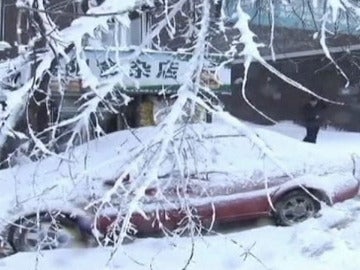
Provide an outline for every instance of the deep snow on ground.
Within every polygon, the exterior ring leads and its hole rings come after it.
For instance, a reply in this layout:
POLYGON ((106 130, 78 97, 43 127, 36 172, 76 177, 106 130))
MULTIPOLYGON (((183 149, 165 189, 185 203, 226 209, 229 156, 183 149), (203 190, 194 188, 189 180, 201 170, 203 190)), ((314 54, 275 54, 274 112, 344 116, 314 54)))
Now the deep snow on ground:
MULTIPOLYGON (((339 131, 331 127, 320 129, 316 145, 319 146, 328 148, 329 152, 333 152, 335 149, 339 150, 343 149, 347 149, 355 152, 360 153, 360 133, 352 132, 345 132, 339 131)), ((290 122, 284 121, 272 126, 266 126, 265 128, 278 132, 293 138, 301 140, 305 137, 306 131, 304 127, 297 125, 293 124, 290 122)))
MULTIPOLYGON (((123 246, 111 257, 113 248, 72 249, 49 251, 38 253, 20 253, 0 260, 0 269, 37 269, 41 270, 66 269, 72 270, 81 269, 107 270, 114 269, 159 269, 163 270, 182 269, 193 252, 193 257, 187 269, 214 269, 218 270, 227 269, 244 269, 248 270, 267 269, 279 270, 284 269, 306 269, 323 270, 340 269, 345 270, 360 269, 360 205, 359 197, 331 207, 324 206, 320 212, 321 216, 291 227, 276 227, 271 224, 259 227, 239 227, 239 230, 221 230, 222 235, 208 235, 202 238, 196 238, 192 245, 192 239, 187 237, 171 240, 164 238, 158 238, 138 239, 134 242, 123 246)), ((350 151, 360 151, 360 134, 336 131, 331 129, 319 131, 318 145, 326 148, 330 154, 336 155, 339 148, 350 151)), ((282 123, 268 128, 301 140, 305 133, 304 128, 288 123, 282 123)))
MULTIPOLYGON (((194 256, 187 269, 244 269, 248 270, 269 269, 279 270, 284 269, 301 269, 324 270, 339 269, 346 270, 359 269, 360 259, 360 201, 351 200, 331 208, 326 208, 322 210, 320 218, 312 219, 292 227, 276 227, 271 225, 218 236, 207 236, 194 240, 194 256)), ((37 269, 41 270, 64 269, 100 269, 160 269, 182 269, 189 258, 192 246, 191 239, 184 237, 172 242, 163 238, 138 239, 133 243, 122 246, 124 250, 119 250, 109 263, 112 250, 103 248, 47 251, 40 254, 28 253, 21 253, 0 260, 0 269, 37 269)))

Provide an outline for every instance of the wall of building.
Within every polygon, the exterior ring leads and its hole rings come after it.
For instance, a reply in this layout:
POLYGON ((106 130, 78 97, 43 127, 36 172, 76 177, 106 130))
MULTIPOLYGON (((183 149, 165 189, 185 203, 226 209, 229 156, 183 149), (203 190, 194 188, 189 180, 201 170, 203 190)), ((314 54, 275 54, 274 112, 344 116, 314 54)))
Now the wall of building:
MULTIPOLYGON (((360 122, 359 118, 360 112, 360 69, 359 51, 350 53, 338 53, 333 55, 340 68, 347 74, 349 81, 349 87, 346 88, 346 81, 337 68, 323 55, 285 59, 270 63, 279 70, 291 78, 297 81, 322 96, 331 100, 344 103, 343 105, 328 104, 327 108, 324 112, 324 118, 332 123, 330 124, 343 130, 360 131, 360 122)), ((301 110, 302 106, 307 102, 310 96, 273 75, 258 63, 253 63, 249 70, 248 81, 246 88, 246 96, 256 108, 263 112, 268 116, 277 121, 290 120, 300 123, 302 119, 301 110)), ((232 73, 232 77, 233 87, 231 96, 225 96, 222 98, 228 110, 234 115, 241 119, 257 123, 266 124, 271 123, 257 112, 250 108, 243 97, 241 91, 241 79, 243 76, 243 66, 239 64, 233 66, 232 73), (240 82, 236 85, 235 81, 240 82)))
MULTIPOLYGON (((346 83, 334 66, 330 65, 323 55, 301 58, 292 58, 275 62, 275 66, 290 77, 302 83, 314 91, 332 99, 346 102, 346 106, 331 105, 326 115, 334 125, 351 130, 360 130, 356 118, 358 111, 359 101, 357 76, 358 72, 356 52, 350 56, 337 55, 340 64, 350 76, 351 87, 344 92, 340 92, 346 83), (345 95, 346 91, 352 92, 345 95)), ((272 118, 279 120, 289 120, 300 121, 301 117, 299 113, 301 106, 309 97, 271 74, 255 62, 250 69, 246 95, 254 105, 272 118)), ((291 52, 319 48, 319 41, 313 39, 313 31, 298 29, 289 29, 277 26, 275 33, 275 53, 291 52)), ((242 76, 242 65, 234 65, 233 70, 233 84, 232 95, 222 97, 228 109, 235 115, 243 119, 261 123, 270 123, 248 106, 241 95, 240 89, 242 85, 234 84, 235 80, 242 76)), ((13 19, 18 15, 15 5, 15 0, 2 0, 1 17, 2 26, 1 31, 2 39, 7 41, 16 48, 16 24, 13 19)), ((183 46, 188 41, 188 47, 191 43, 191 39, 185 40, 183 36, 172 38, 168 35, 167 31, 163 31, 160 35, 161 41, 160 45, 174 50, 183 46)), ((353 44, 360 41, 352 35, 341 35, 328 40, 329 44, 335 46, 353 44)), ((269 26, 251 25, 251 29, 256 33, 259 42, 269 43, 270 38, 269 26)), ((230 41, 226 42, 220 36, 214 36, 212 40, 214 47, 221 51, 227 51, 230 41)), ((67 26, 73 18, 58 15, 55 19, 61 27, 67 26)), ((177 26, 180 30, 191 17, 179 14, 177 26)), ((70 4, 65 7, 65 11, 79 12, 78 7, 70 4)), ((151 20, 155 23, 163 17, 157 17, 158 13, 154 12, 151 20)), ((194 13, 194 7, 190 5, 186 8, 196 17, 194 13)), ((13 54, 14 50, 6 51, 3 58, 13 54)), ((269 49, 265 46, 263 50, 263 54, 269 54, 269 49)), ((51 0, 49 5, 57 5, 57 0, 51 0)), ((229 30, 228 34, 233 37, 238 34, 229 30)), ((212 11, 216 10, 216 6, 212 11)))
MULTIPOLYGON (((31 26, 29 22, 29 14, 24 10, 19 10, 16 6, 16 0, 0 0, 0 40, 4 40, 10 44, 13 48, 0 52, 0 60, 11 58, 17 55, 19 46, 26 45, 31 37, 35 35, 35 30, 31 26)), ((46 8, 50 10, 55 11, 62 10, 67 13, 62 15, 56 14, 48 14, 54 21, 60 29, 70 25, 71 21, 78 15, 75 14, 81 13, 80 4, 73 1, 68 1, 68 3, 61 3, 57 0, 48 0, 46 8), (73 13, 75 16, 69 16, 69 13, 73 13)))

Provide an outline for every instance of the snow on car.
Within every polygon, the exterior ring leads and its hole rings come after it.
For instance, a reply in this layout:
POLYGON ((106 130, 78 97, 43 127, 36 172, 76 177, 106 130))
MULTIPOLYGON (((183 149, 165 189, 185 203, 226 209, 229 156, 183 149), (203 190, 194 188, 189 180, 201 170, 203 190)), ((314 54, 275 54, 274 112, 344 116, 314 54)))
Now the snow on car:
MULTIPOLYGON (((273 156, 270 158, 249 139, 237 130, 221 124, 192 125, 193 135, 185 137, 188 152, 186 173, 174 170, 165 162, 157 180, 147 187, 141 200, 142 210, 133 212, 130 218, 131 223, 137 234, 149 234, 177 230, 185 220, 186 214, 183 210, 183 198, 195 214, 200 224, 207 229, 215 224, 246 220, 264 216, 273 216, 279 224, 290 225, 315 216, 323 202, 330 205, 355 197, 359 190, 359 182, 354 176, 354 167, 357 171, 360 166, 354 166, 355 156, 346 151, 339 151, 337 156, 329 155, 325 148, 297 141, 274 132, 259 128, 255 129, 257 136, 263 140, 273 156), (177 178, 186 175, 186 185, 177 185, 177 178)), ((120 198, 137 179, 131 175, 124 178, 120 184, 119 196, 112 198, 112 207, 104 208, 97 212, 88 204, 100 198, 117 182, 133 153, 147 141, 155 132, 154 128, 148 127, 131 131, 122 131, 102 137, 62 155, 62 159, 54 157, 0 171, 0 188, 5 191, 0 199, 0 215, 2 238, 16 251, 32 251, 78 245, 92 237, 106 238, 114 225, 123 223, 116 211, 127 204, 120 198)))

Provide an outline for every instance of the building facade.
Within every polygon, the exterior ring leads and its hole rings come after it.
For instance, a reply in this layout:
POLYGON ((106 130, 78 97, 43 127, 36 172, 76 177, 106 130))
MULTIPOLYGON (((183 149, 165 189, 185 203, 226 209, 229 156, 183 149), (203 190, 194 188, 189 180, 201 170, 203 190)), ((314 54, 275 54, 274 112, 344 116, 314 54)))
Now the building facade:
MULTIPOLYGON (((273 45, 277 58, 275 62, 271 57, 269 46, 264 46, 261 51, 278 70, 325 97, 336 101, 345 102, 345 106, 330 106, 326 113, 326 117, 335 127, 360 131, 360 125, 356 117, 359 109, 357 56, 359 40, 357 32, 339 27, 337 34, 327 39, 328 45, 333 48, 334 58, 349 76, 349 86, 345 88, 346 82, 340 72, 325 57, 318 38, 313 35, 320 27, 310 16, 305 16, 302 20, 287 15, 292 13, 285 9, 275 18, 277 27, 275 28, 273 45)), ((274 120, 289 120, 301 123, 300 107, 310 97, 270 73, 256 62, 251 67, 247 88, 247 95, 254 105, 274 120)), ((103 32, 99 43, 89 42, 87 50, 92 67, 99 70, 100 77, 102 67, 106 68, 113 63, 112 58, 105 58, 101 42, 114 47, 114 35, 118 36, 118 45, 125 47, 142 43, 151 26, 161 19, 153 9, 140 13, 132 12, 130 28, 120 28, 110 25, 107 33, 103 32)), ((104 119, 105 130, 109 132, 127 127, 155 124, 154 114, 157 108, 165 106, 169 101, 159 105, 159 99, 155 98, 162 88, 148 85, 130 93, 133 99, 130 106, 119 108, 121 114, 115 115, 108 114, 104 119)), ((14 46, 0 55, 2 59, 15 56, 20 47, 26 44, 30 34, 20 29, 28 29, 27 21, 20 16, 15 4, 15 0, 1 0, 1 38, 14 46)), ((270 123, 247 105, 240 91, 243 70, 240 59, 232 66, 232 91, 218 91, 227 110, 241 119, 265 124, 270 123)), ((66 86, 66 95, 61 111, 61 117, 67 118, 76 113, 79 106, 76 102, 84 91, 75 66, 68 65, 66 86)), ((255 6, 244 7, 252 16, 250 28, 257 34, 257 40, 268 45, 271 40, 271 23, 263 1, 257 1, 255 6)), ((168 32, 162 31, 157 41, 160 46, 175 51, 188 43, 181 35, 172 38, 168 32)), ((59 1, 53 0, 48 2, 53 8, 77 14, 83 12, 84 6, 95 5, 101 0, 73 4, 59 5, 59 1)), ((60 99, 58 82, 52 80, 50 87, 54 96, 54 109, 49 121, 56 121, 60 99)), ((210 40, 217 52, 224 52, 229 48, 230 42, 225 40, 223 36, 213 35, 210 40)), ((237 1, 227 1, 224 7, 228 17, 226 24, 230 26, 236 21, 235 5, 237 1)), ((158 68, 153 78, 160 72, 161 57, 155 55, 152 65, 145 63, 135 63, 135 70, 139 64, 143 65, 142 70, 158 68)), ((61 27, 67 26, 73 18, 57 15, 56 19, 61 27)), ((216 20, 221 6, 214 6, 212 11, 216 20)), ((239 34, 230 27, 226 32, 229 37, 239 34)), ((179 15, 176 24, 181 27, 182 22, 187 17, 179 15)), ((140 78, 134 73, 135 78, 144 81, 147 77, 140 78)), ((189 4, 189 14, 195 8, 189 4)), ((176 76, 170 72, 170 76, 176 76)))

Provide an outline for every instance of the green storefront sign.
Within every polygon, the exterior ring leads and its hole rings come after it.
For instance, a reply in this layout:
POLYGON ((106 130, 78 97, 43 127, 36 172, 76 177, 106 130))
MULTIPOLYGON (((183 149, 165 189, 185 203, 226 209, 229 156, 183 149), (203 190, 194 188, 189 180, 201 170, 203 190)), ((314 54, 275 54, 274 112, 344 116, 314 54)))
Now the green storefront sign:
MULTIPOLYGON (((129 62, 129 58, 131 59, 133 51, 129 50, 124 51, 87 49, 86 51, 87 63, 92 71, 100 81, 109 78, 119 76, 124 86, 122 89, 125 93, 132 94, 171 94, 175 93, 188 77, 187 74, 189 67, 190 54, 183 54, 168 52, 161 52, 149 51, 142 54, 129 62)), ((202 83, 210 88, 220 94, 231 94, 231 70, 229 66, 223 66, 219 68, 219 64, 226 59, 218 55, 211 55, 207 61, 208 67, 202 74, 202 83)))

